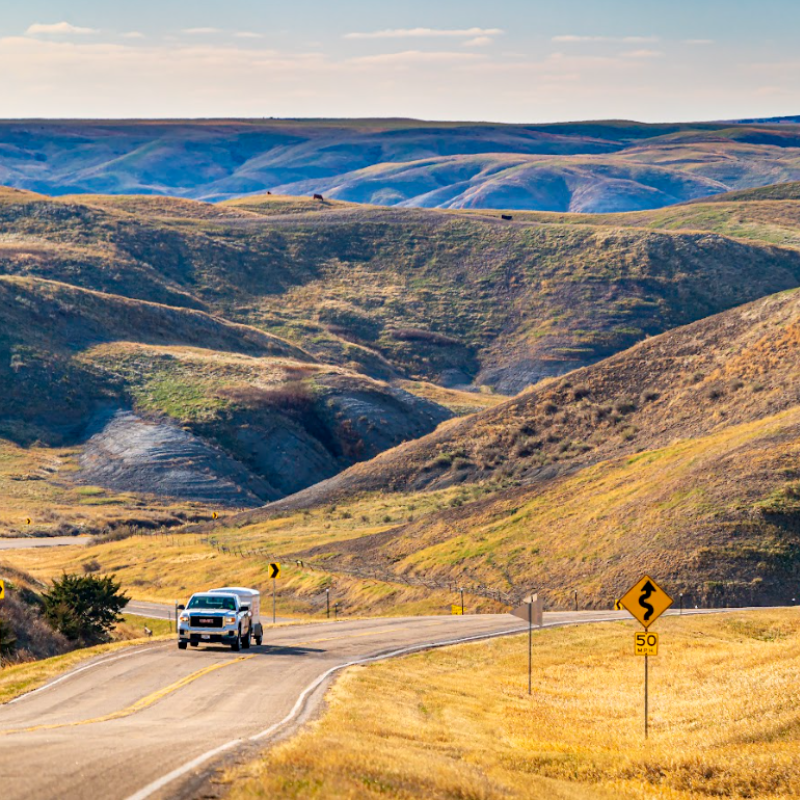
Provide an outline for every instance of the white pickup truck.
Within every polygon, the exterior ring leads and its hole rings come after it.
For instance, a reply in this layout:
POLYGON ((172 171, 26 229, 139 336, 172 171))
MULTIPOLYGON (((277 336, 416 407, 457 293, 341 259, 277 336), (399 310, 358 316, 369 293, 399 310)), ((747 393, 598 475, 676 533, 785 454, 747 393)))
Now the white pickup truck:
POLYGON ((263 628, 260 618, 260 594, 257 590, 241 587, 223 587, 192 595, 186 606, 179 606, 178 631, 178 648, 185 649, 190 645, 220 643, 229 645, 236 651, 249 648, 252 641, 261 646, 263 639, 263 628))

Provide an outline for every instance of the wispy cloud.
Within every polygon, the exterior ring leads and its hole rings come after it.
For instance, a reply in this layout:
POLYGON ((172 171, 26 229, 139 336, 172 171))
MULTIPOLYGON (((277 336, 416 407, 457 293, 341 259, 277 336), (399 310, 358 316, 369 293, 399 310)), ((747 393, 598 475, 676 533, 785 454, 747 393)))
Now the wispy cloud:
POLYGON ((620 37, 598 36, 574 35, 559 35, 552 37, 551 41, 558 43, 592 43, 596 42, 603 43, 626 43, 630 44, 639 43, 654 43, 659 41, 658 37, 652 36, 628 36, 620 37))
POLYGON ((621 58, 644 59, 662 57, 664 54, 660 51, 648 49, 635 49, 637 50, 626 51, 619 54, 621 58))
POLYGON ((480 36, 463 42, 462 46, 467 47, 477 47, 491 45, 494 41, 493 37, 488 36, 480 36))
POLYGON ((711 45, 715 43, 713 39, 686 39, 688 40, 683 40, 683 44, 690 45, 702 46, 707 45, 711 45))
POLYGON ((212 27, 196 27, 192 28, 181 29, 183 34, 194 35, 203 35, 220 33, 222 31, 220 29, 212 27))
POLYGON ((131 31, 127 32, 121 33, 121 37, 127 39, 141 39, 145 38, 143 33, 136 31, 131 31))
POLYGON ((429 52, 414 50, 373 55, 348 59, 346 63, 357 65, 391 65, 407 67, 416 65, 437 63, 462 64, 472 63, 479 59, 483 59, 487 56, 472 53, 454 52, 429 52))
POLYGON ((250 39, 259 39, 263 38, 263 34, 258 33, 254 32, 245 31, 241 31, 233 34, 235 38, 250 39))
POLYGON ((503 33, 503 29, 495 28, 442 29, 426 28, 419 27, 404 29, 391 29, 369 32, 353 32, 345 34, 344 39, 382 39, 450 37, 454 38, 475 37, 486 37, 499 35, 503 33))
POLYGON ((93 34, 99 32, 94 28, 76 26, 64 21, 50 24, 38 23, 34 23, 29 26, 26 32, 29 35, 80 35, 93 34))

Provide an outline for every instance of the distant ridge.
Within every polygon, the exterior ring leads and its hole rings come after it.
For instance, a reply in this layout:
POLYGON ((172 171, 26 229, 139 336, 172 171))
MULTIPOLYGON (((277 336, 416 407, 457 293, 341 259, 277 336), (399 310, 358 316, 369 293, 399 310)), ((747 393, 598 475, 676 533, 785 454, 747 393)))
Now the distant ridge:
POLYGON ((654 209, 712 195, 800 179, 800 117, 785 117, 772 121, 645 124, 621 119, 532 125, 422 121, 401 119, 317 120, 21 120, 0 122, 0 184, 50 195, 85 193, 168 195, 216 202, 270 191, 290 195, 322 194, 333 199, 378 205, 465 209, 499 208, 564 212, 604 213, 654 209))

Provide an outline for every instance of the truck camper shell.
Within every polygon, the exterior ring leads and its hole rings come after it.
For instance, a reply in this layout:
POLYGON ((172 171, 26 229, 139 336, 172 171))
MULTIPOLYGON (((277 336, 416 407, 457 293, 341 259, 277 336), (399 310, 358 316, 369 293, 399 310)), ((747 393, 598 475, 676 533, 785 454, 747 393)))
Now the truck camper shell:
POLYGON ((249 607, 251 618, 251 625, 257 644, 261 644, 263 633, 263 628, 260 616, 260 592, 255 589, 244 587, 221 587, 208 590, 207 594, 221 594, 234 595, 238 597, 240 605, 245 605, 249 607))

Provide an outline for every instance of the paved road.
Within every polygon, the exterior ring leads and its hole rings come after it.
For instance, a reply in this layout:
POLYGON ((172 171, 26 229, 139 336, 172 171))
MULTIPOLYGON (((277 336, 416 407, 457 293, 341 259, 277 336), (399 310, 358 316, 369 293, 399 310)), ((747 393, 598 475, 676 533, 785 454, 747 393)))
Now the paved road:
POLYGON ((0 550, 24 549, 44 547, 69 546, 81 546, 88 545, 91 541, 93 537, 85 536, 58 536, 54 537, 6 537, 0 538, 0 550))
MULTIPOLYGON (((315 623, 268 630, 265 645, 237 653, 219 646, 178 651, 175 642, 143 645, 97 659, 0 708, 0 770, 3 800, 97 800, 143 800, 150 797, 196 796, 207 770, 228 753, 259 746, 300 723, 320 700, 333 674, 344 666, 422 646, 461 641, 526 629, 522 621, 505 614, 456 617, 421 617, 315 623)), ((557 612, 545 614, 545 625, 631 618, 623 612, 557 612)))

